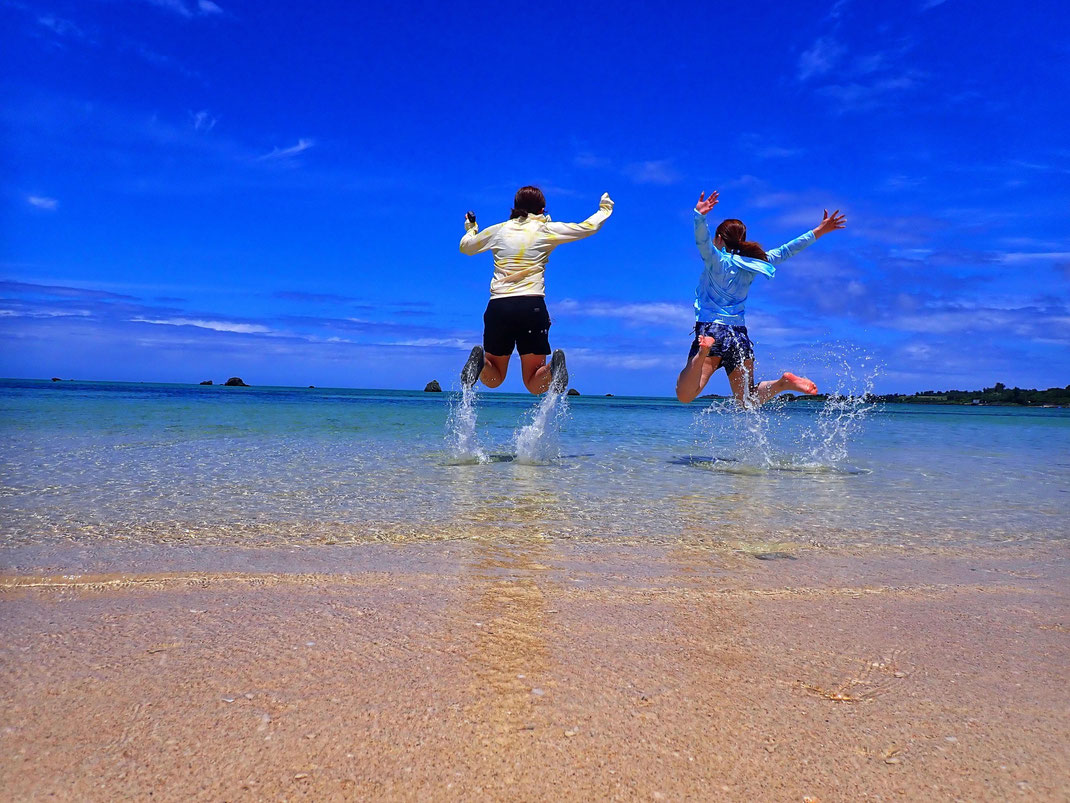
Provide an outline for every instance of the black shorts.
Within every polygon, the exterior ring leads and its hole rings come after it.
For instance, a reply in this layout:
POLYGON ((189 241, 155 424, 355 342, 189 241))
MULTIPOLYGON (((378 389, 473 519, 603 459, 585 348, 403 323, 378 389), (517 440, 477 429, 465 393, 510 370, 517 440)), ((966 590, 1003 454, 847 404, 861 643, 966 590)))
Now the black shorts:
POLYGON ((719 367, 723 367, 727 374, 731 374, 746 361, 754 358, 754 349, 745 326, 731 326, 719 323, 697 322, 695 326, 695 334, 688 356, 688 362, 695 357, 700 347, 698 339, 701 336, 713 337, 715 341, 708 351, 708 357, 718 357, 721 361, 719 367))
POLYGON ((484 331, 483 346, 486 353, 497 356, 509 356, 516 349, 519 354, 549 355, 551 351, 549 346, 548 333, 551 324, 544 296, 515 296, 491 299, 484 314, 484 331))

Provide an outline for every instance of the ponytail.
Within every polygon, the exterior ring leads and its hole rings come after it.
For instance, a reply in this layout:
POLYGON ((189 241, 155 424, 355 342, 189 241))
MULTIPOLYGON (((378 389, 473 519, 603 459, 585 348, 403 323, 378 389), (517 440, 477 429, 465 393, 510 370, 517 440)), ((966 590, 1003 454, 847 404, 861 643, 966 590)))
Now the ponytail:
POLYGON ((723 241, 728 252, 751 258, 768 261, 767 252, 756 242, 746 240, 746 227, 739 219, 726 219, 716 229, 716 236, 720 236, 723 241))

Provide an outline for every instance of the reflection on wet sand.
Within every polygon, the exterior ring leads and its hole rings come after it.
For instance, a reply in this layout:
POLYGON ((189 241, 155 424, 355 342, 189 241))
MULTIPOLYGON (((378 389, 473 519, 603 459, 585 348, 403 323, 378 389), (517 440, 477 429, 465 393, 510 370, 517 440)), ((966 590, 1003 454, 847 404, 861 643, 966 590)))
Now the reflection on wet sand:
POLYGON ((526 748, 531 743, 530 734, 541 723, 537 708, 552 688, 549 673, 552 616, 546 595, 551 582, 552 542, 539 534, 538 524, 559 506, 553 494, 539 493, 531 480, 531 466, 514 465, 516 492, 507 499, 486 499, 485 505, 509 504, 508 511, 498 509, 496 515, 519 529, 508 541, 476 540, 468 554, 462 582, 466 583, 464 616, 472 621, 476 634, 468 657, 472 668, 470 703, 465 713, 474 723, 482 747, 507 755, 526 748))
MULTIPOLYGON (((557 501, 519 489, 521 525, 509 537, 353 551, 350 573, 257 573, 79 578, 10 577, 0 584, 0 659, 5 669, 0 783, 10 797, 205 799, 582 799, 603 798, 730 799, 1001 799, 1027 791, 1054 800, 1067 785, 1062 683, 1070 649, 1058 612, 1066 610, 1066 560, 1022 564, 992 556, 843 558, 807 553, 795 561, 764 561, 697 548, 587 547, 541 538, 537 523, 557 501)), ((302 556, 286 553, 296 572, 302 556)))

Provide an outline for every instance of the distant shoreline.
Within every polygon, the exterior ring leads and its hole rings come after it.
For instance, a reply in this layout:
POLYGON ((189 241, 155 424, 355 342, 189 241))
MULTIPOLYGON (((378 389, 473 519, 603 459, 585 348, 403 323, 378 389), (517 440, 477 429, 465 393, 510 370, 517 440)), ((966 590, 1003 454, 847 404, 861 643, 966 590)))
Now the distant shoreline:
MULTIPOLYGON (((993 387, 977 391, 948 390, 944 391, 923 391, 910 394, 863 394, 862 399, 868 403, 882 403, 975 406, 1038 407, 1057 408, 1070 407, 1070 384, 1063 388, 1053 387, 1045 390, 1013 388, 1007 388, 1000 382, 993 387)), ((22 377, 1 377, 0 382, 81 383, 107 384, 196 386, 205 384, 197 381, 177 382, 64 378, 22 377)), ((416 392, 421 388, 391 388, 335 387, 308 385, 278 385, 253 383, 245 386, 250 388, 307 390, 312 389, 323 391, 416 392)), ((821 394, 809 396, 786 393, 779 397, 789 402, 825 402, 831 399, 848 397, 835 394, 821 394)), ((587 398, 613 397, 623 400, 629 398, 664 399, 671 400, 672 396, 659 396, 593 393, 581 394, 587 398)), ((729 400, 733 396, 717 394, 706 394, 698 398, 705 400, 729 400)), ((499 391, 503 395, 526 395, 519 392, 499 391)), ((206 387, 225 387, 224 381, 206 387)))

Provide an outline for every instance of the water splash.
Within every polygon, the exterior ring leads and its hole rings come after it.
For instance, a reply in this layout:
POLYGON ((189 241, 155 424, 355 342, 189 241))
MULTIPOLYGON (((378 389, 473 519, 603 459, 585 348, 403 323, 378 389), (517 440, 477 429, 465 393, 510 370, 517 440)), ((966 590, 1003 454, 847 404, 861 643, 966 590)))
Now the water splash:
POLYGON ((484 463, 488 461, 488 457, 478 440, 476 430, 477 418, 476 411, 477 391, 475 386, 461 388, 459 395, 451 396, 449 412, 446 425, 448 449, 453 462, 462 463, 484 463))
POLYGON ((825 375, 832 378, 823 389, 829 396, 823 404, 802 401, 788 402, 781 396, 760 407, 745 408, 732 399, 715 401, 696 416, 696 425, 700 434, 695 446, 701 451, 713 450, 717 453, 705 465, 713 469, 737 473, 759 473, 771 470, 817 473, 861 473, 846 463, 850 443, 876 405, 867 400, 879 371, 876 362, 855 347, 842 344, 825 344, 819 357, 807 362, 823 364, 825 375))
POLYGON ((531 420, 517 431, 514 437, 515 454, 517 463, 533 465, 551 462, 560 456, 559 434, 562 425, 567 418, 568 406, 566 394, 546 391, 531 414, 531 420))

